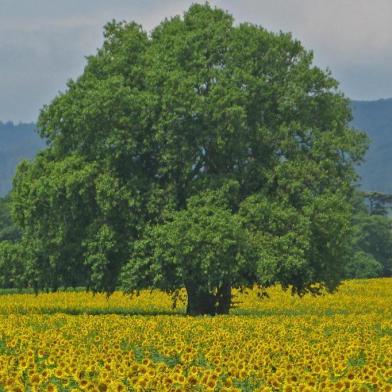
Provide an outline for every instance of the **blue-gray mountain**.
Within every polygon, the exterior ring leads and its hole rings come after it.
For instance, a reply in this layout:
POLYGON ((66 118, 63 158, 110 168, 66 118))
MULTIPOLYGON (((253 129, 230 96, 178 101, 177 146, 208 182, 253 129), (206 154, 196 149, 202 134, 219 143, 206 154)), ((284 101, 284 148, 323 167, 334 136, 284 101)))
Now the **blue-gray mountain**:
POLYGON ((0 196, 4 196, 11 190, 12 180, 17 164, 23 159, 30 159, 34 157, 38 150, 44 148, 45 143, 34 131, 35 125, 31 123, 27 124, 20 124, 16 125, 11 122, 4 123, 0 122, 0 196))
POLYGON ((392 193, 392 98, 373 101, 352 101, 353 117, 353 124, 355 127, 366 131, 371 141, 370 146, 365 158, 365 163, 358 169, 361 176, 361 188, 367 191, 376 191, 388 193, 392 193))
MULTIPOLYGON (((375 191, 392 193, 392 98, 375 101, 352 101, 353 115, 353 126, 366 131, 371 140, 371 144, 366 156, 366 162, 358 169, 361 176, 361 188, 367 191, 375 191)), ((35 124, 20 124, 16 125, 10 122, 6 123, 0 123, 0 196, 7 194, 11 188, 12 180, 16 166, 21 159, 32 159, 37 151, 45 147, 45 142, 34 132, 35 124)))

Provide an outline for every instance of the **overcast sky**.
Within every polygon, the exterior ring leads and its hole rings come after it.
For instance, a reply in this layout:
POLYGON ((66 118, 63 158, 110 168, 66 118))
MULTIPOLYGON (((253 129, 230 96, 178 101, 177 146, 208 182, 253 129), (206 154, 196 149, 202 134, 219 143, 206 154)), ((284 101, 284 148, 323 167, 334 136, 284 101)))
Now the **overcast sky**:
MULTIPOLYGON (((164 18, 183 13, 193 1, 179 0, 0 0, 0 121, 35 121, 42 105, 49 102, 60 91, 64 90, 66 81, 79 75, 82 71, 85 63, 84 56, 91 54, 102 44, 102 26, 111 19, 134 20, 143 25, 146 30, 150 30, 164 18)), ((308 48, 314 50, 316 64, 324 68, 328 67, 341 83, 341 88, 350 98, 368 100, 392 97, 392 0, 214 0, 209 2, 231 12, 237 21, 247 21, 261 25, 272 31, 290 31, 308 48)))

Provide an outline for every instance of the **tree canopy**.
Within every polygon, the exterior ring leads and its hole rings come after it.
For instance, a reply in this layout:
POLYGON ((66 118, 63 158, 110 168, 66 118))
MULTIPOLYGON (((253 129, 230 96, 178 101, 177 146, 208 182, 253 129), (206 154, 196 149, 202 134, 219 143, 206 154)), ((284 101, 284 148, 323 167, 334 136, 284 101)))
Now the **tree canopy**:
POLYGON ((324 287, 333 291, 341 279, 349 252, 353 184, 356 178, 354 167, 361 159, 366 148, 366 136, 349 127, 351 114, 349 102, 338 89, 338 84, 329 73, 313 66, 313 55, 289 34, 276 34, 247 23, 236 25, 231 15, 219 9, 195 4, 181 17, 165 20, 149 34, 135 23, 111 22, 105 26, 103 45, 94 56, 88 57, 84 73, 40 112, 38 127, 49 146, 34 161, 21 163, 14 181, 13 212, 27 248, 32 285, 39 288, 84 283, 93 290, 111 293, 120 283, 126 292, 145 287, 157 287, 172 292, 184 287, 188 290, 188 313, 225 313, 229 310, 232 288, 258 284, 263 287, 278 282, 301 295, 324 287))

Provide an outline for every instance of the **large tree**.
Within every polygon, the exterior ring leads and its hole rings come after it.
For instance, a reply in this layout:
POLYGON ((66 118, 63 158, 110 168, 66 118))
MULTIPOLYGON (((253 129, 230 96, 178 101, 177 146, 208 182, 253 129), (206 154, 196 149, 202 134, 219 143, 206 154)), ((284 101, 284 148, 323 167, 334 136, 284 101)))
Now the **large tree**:
POLYGON ((228 312, 232 287, 279 282, 301 294, 316 290, 315 283, 332 290, 338 284, 347 254, 350 232, 352 185, 355 178, 353 167, 363 157, 366 141, 364 135, 348 127, 351 116, 349 102, 338 90, 338 84, 329 73, 314 66, 312 54, 289 34, 275 34, 248 23, 235 25, 230 14, 206 5, 193 5, 183 16, 164 21, 149 34, 135 23, 111 22, 105 28, 104 43, 95 56, 89 57, 83 74, 41 111, 38 125, 41 135, 48 140, 48 149, 34 161, 20 166, 14 184, 14 215, 27 243, 31 243, 31 265, 50 272, 38 275, 35 283, 41 286, 65 284, 73 274, 81 274, 92 289, 111 293, 123 268, 122 286, 129 291, 150 285, 170 291, 187 287, 189 314, 228 312))

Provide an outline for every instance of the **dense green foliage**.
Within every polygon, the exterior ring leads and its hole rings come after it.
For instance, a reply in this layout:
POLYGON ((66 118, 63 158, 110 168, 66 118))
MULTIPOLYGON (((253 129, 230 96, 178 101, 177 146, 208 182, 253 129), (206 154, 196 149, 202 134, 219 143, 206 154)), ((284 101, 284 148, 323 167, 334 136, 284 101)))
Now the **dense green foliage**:
POLYGON ((243 227, 240 215, 232 213, 230 202, 238 191, 238 182, 231 182, 217 191, 207 191, 191 197, 187 200, 187 207, 177 211, 171 211, 165 214, 164 223, 145 228, 145 234, 141 240, 135 242, 133 260, 125 266, 121 281, 125 288, 142 289, 147 285, 174 292, 179 288, 185 286, 189 297, 187 314, 208 313, 228 313, 231 301, 231 287, 242 287, 249 284, 249 280, 255 280, 257 264, 253 260, 247 232, 243 227))
POLYGON ((355 201, 355 212, 353 222, 354 231, 353 242, 353 256, 350 260, 346 268, 347 277, 352 278, 365 278, 383 276, 392 276, 392 222, 391 218, 388 214, 392 203, 392 196, 380 193, 357 193, 355 201))
MULTIPOLYGON (((392 132, 392 99, 374 101, 352 101, 353 119, 351 123, 354 127, 364 131, 370 139, 370 147, 365 156, 365 162, 357 168, 360 175, 361 189, 365 191, 392 192, 392 181, 390 164, 392 142, 391 138, 392 132)), ((34 131, 36 124, 17 124, 0 122, 0 197, 5 195, 11 190, 12 180, 17 164, 23 159, 32 159, 45 145, 44 141, 34 131)))
POLYGON ((352 257, 346 266, 346 278, 373 278, 381 276, 382 272, 382 267, 380 263, 376 260, 372 254, 363 251, 359 249, 354 252, 352 257))
MULTIPOLYGON (((390 138, 392 126, 392 99, 383 99, 375 101, 352 101, 353 118, 352 122, 353 126, 366 132, 371 141, 369 150, 366 154, 365 161, 359 168, 359 172, 361 176, 361 189, 367 191, 392 192, 391 184, 392 182, 389 173, 392 172, 388 167, 390 161, 391 149, 391 143, 390 138)), ((0 122, 0 196, 5 196, 7 192, 11 189, 12 181, 12 177, 15 173, 16 165, 23 159, 30 159, 34 157, 38 151, 44 148, 45 144, 43 140, 34 132, 36 125, 32 123, 26 124, 15 124, 11 122, 0 122)))
POLYGON ((10 206, 11 202, 9 196, 0 199, 0 287, 5 288, 14 288, 23 286, 24 266, 23 262, 24 258, 21 254, 21 247, 19 242, 17 242, 20 238, 20 234, 13 222, 11 215, 10 206))
POLYGON ((26 260, 23 249, 23 244, 9 241, 0 241, 0 288, 21 288, 27 285, 25 270, 26 266, 24 262, 26 260))
POLYGON ((26 276, 30 286, 41 288, 85 284, 95 291, 112 292, 120 283, 127 292, 145 286, 156 287, 173 292, 185 286, 188 292, 188 313, 225 313, 229 310, 231 288, 257 284, 264 287, 277 282, 301 295, 324 287, 332 291, 343 276, 350 251, 353 185, 356 179, 354 165, 360 162, 366 147, 366 137, 349 126, 351 115, 349 101, 339 92, 337 83, 329 74, 312 65, 312 55, 288 34, 274 34, 251 24, 234 25, 231 15, 207 5, 194 5, 183 16, 163 21, 149 36, 138 24, 112 22, 105 27, 105 43, 95 56, 89 57, 83 75, 68 84, 68 89, 42 110, 38 125, 41 136, 48 140, 48 148, 33 161, 20 164, 14 181, 13 214, 23 236, 26 262, 26 276))
POLYGON ((9 241, 14 241, 18 240, 20 236, 19 232, 12 219, 11 214, 11 206, 10 197, 8 196, 0 199, 0 242, 8 240, 9 241))

